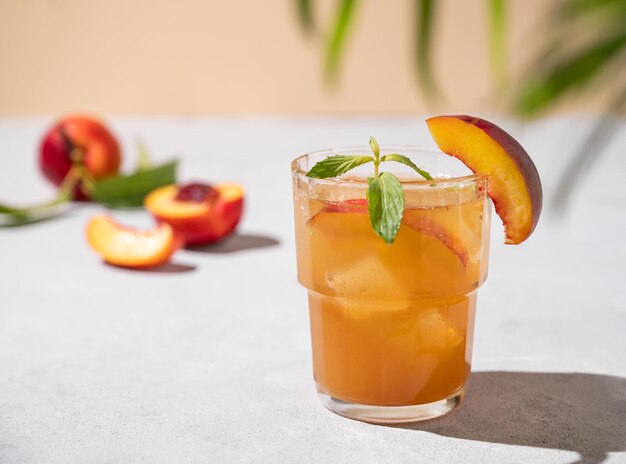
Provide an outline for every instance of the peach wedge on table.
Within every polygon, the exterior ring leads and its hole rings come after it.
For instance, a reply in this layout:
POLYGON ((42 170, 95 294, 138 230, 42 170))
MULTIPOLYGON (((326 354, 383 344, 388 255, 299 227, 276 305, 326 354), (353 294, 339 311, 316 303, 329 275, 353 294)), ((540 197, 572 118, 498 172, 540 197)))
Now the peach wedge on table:
POLYGON ((151 230, 141 230, 124 226, 116 222, 109 215, 99 215, 89 220, 86 232, 88 243, 96 253, 102 257, 104 261, 112 265, 131 268, 147 268, 160 265, 168 261, 171 256, 181 245, 181 240, 175 234, 172 228, 166 224, 162 224, 151 230))
POLYGON ((475 173, 488 177, 489 188, 488 192, 493 201, 497 213, 502 220, 505 228, 505 244, 519 244, 528 238, 536 227, 542 209, 542 186, 536 167, 524 148, 509 134, 491 122, 475 117, 463 115, 433 117, 427 120, 428 127, 436 143, 442 151, 459 159, 475 173))

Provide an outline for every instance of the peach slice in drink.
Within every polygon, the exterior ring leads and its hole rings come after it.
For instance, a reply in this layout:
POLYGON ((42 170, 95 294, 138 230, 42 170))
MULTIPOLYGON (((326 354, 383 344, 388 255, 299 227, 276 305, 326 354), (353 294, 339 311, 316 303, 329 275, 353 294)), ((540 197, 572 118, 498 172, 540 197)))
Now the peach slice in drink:
POLYGON ((307 223, 311 250, 318 250, 310 255, 311 275, 305 278, 313 287, 323 289, 330 295, 362 300, 374 298, 409 301, 417 297, 437 297, 442 295, 464 293, 478 278, 478 269, 474 262, 470 267, 468 253, 459 231, 460 212, 443 207, 431 209, 405 209, 401 227, 394 243, 390 246, 380 239, 372 229, 366 207, 366 199, 324 205, 307 223))
POLYGON ((423 234, 436 238, 456 255, 463 264, 464 268, 468 264, 468 253, 466 247, 458 237, 435 219, 429 210, 412 209, 406 210, 403 216, 402 223, 407 225, 423 234))
POLYGON ((427 120, 428 127, 436 143, 442 151, 459 159, 475 173, 487 176, 489 183, 489 194, 493 201, 497 213, 502 220, 505 228, 505 244, 519 244, 528 238, 536 227, 542 207, 542 186, 536 167, 524 148, 509 134, 491 122, 472 116, 461 115, 459 116, 438 116, 427 120))
MULTIPOLYGON (((422 234, 436 238, 447 247, 460 259, 464 266, 467 266, 468 255, 467 251, 461 240, 457 237, 442 224, 435 219, 429 210, 421 209, 408 209, 404 211, 402 223, 419 232, 422 234)), ((317 215, 328 213, 351 213, 368 214, 367 199, 353 199, 337 203, 332 203, 327 205, 318 212, 309 222, 313 221, 317 215)))

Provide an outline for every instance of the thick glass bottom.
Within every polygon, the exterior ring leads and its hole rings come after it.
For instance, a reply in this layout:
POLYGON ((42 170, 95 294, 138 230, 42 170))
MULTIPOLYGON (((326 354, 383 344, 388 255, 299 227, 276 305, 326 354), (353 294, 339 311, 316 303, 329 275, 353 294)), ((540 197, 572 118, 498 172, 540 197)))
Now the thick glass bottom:
POLYGON ((435 418, 447 414, 461 404, 464 396, 464 388, 460 390, 452 396, 439 401, 423 404, 404 406, 382 406, 361 404, 344 401, 333 397, 318 388, 318 395, 323 405, 332 412, 351 419, 377 424, 397 424, 421 421, 435 418))

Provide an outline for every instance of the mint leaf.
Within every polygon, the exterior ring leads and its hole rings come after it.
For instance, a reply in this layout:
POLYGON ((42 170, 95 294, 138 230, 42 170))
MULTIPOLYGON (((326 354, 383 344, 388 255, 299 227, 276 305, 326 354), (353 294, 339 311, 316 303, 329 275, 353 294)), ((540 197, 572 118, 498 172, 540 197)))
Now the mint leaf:
POLYGON ((403 155, 397 154, 389 154, 382 157, 380 161, 395 161, 410 167, 427 180, 433 180, 433 178, 428 172, 421 169, 412 161, 407 157, 403 155))
POLYGON ((367 195, 368 203, 368 208, 371 224, 375 232, 388 244, 392 244, 394 241, 401 224, 404 208, 404 194, 402 186, 397 177, 392 174, 384 171, 379 177, 370 177, 367 179, 368 185, 367 195))
POLYGON ((313 167, 306 175, 313 178, 324 178, 337 177, 350 170, 364 164, 375 161, 371 156, 362 156, 338 155, 330 156, 316 163, 313 167))
POLYGON ((376 157, 378 159, 380 156, 380 149, 377 141, 374 137, 370 136, 369 144, 372 151, 376 157))

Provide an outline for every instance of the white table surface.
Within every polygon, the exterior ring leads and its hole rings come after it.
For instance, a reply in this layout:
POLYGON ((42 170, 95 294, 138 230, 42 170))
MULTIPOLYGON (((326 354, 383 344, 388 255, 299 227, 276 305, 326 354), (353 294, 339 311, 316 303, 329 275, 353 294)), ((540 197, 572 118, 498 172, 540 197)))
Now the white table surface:
MULTIPOLYGON (((141 136, 157 161, 180 157, 180 180, 237 180, 247 188, 245 217, 236 236, 220 246, 175 254, 172 264, 154 272, 129 271, 104 265, 88 247, 82 234, 88 217, 103 210, 99 205, 85 205, 60 218, 24 227, 0 229, 0 463, 202 463, 241 462, 268 463, 573 463, 626 462, 626 122, 620 121, 618 134, 575 187, 569 210, 559 216, 551 208, 556 179, 590 127, 590 118, 574 117, 545 120, 526 125, 498 119, 532 153, 545 184, 544 216, 531 240, 518 247, 504 246, 500 221, 494 217, 489 279, 479 293, 472 375, 464 404, 448 417, 404 427, 375 426, 342 418, 324 409, 318 401, 312 379, 306 292, 296 281, 289 161, 298 154, 330 146, 364 144, 372 134, 382 143, 433 145, 421 117, 384 119, 262 118, 122 118, 108 119, 125 148, 125 170, 135 164, 134 137, 141 136)), ((49 198, 53 192, 36 170, 37 143, 50 118, 0 118, 0 201, 34 201, 49 198)), ((114 211, 115 218, 136 226, 150 226, 149 216, 143 211, 114 211)))

